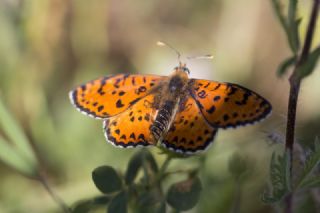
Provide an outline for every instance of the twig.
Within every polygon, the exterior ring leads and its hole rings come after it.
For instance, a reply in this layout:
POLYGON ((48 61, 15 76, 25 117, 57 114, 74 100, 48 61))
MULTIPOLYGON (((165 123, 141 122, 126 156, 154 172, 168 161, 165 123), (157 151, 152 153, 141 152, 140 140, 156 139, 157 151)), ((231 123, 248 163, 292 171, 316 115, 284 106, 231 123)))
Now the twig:
POLYGON ((171 155, 167 155, 167 157, 162 165, 158 174, 158 179, 160 180, 165 174, 165 172, 172 158, 171 155))
MULTIPOLYGON (((290 85, 290 93, 289 98, 287 119, 286 140, 285 149, 289 152, 290 170, 290 177, 292 180, 292 168, 293 150, 295 131, 296 113, 297 103, 300 87, 301 82, 301 78, 299 75, 299 70, 302 65, 306 62, 309 56, 311 46, 314 34, 315 27, 319 11, 320 0, 314 0, 307 31, 303 48, 301 53, 295 66, 292 74, 289 79, 290 85)), ((285 213, 292 213, 292 200, 293 196, 291 192, 285 199, 285 213)))
POLYGON ((240 208, 242 195, 242 190, 240 181, 237 178, 235 181, 235 191, 233 201, 232 208, 231 212, 233 213, 237 213, 240 212, 240 208))
POLYGON ((64 202, 51 188, 45 177, 43 175, 39 175, 38 180, 41 183, 45 189, 49 194, 52 198, 58 205, 64 213, 69 213, 71 212, 69 208, 64 202))

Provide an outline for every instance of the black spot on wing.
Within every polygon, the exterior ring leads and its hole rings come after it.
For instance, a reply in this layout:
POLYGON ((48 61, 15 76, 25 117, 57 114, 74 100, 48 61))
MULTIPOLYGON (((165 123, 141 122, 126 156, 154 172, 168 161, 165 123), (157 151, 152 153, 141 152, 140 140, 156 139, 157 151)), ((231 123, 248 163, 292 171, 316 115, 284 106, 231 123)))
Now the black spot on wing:
POLYGON ((118 99, 116 103, 116 107, 118 108, 122 108, 124 105, 121 100, 122 99, 118 99))
POLYGON ((215 100, 215 102, 220 100, 222 98, 218 95, 214 97, 213 100, 214 102, 215 100))
POLYGON ((210 85, 210 82, 209 82, 203 87, 206 88, 210 85))
POLYGON ((217 108, 213 105, 207 110, 206 111, 210 114, 212 114, 216 109, 217 108))
POLYGON ((86 89, 86 85, 81 85, 81 90, 84 92, 86 89))
POLYGON ((141 139, 142 141, 146 141, 144 134, 139 134, 138 139, 141 139))
POLYGON ((131 138, 135 140, 136 138, 135 133, 131 133, 130 135, 130 139, 131 138))
POLYGON ((246 105, 249 98, 252 94, 250 91, 248 91, 244 93, 243 96, 242 100, 240 101, 235 101, 235 104, 241 106, 242 105, 246 105))
POLYGON ((198 92, 197 96, 202 99, 204 99, 207 95, 205 91, 204 90, 200 90, 202 91, 198 92))
POLYGON ((135 77, 132 77, 131 80, 132 85, 135 85, 136 84, 135 77))
POLYGON ((229 96, 233 95, 234 94, 238 91, 238 88, 229 83, 227 85, 227 89, 231 90, 226 94, 229 96))
POLYGON ((100 112, 105 108, 103 107, 105 106, 101 105, 97 108, 98 112, 100 112))
POLYGON ((217 86, 216 86, 211 90, 209 91, 214 91, 220 88, 221 84, 219 82, 217 86))
POLYGON ((144 117, 145 120, 148 121, 150 120, 150 114, 148 112, 144 117))
POLYGON ((105 94, 104 90, 103 92, 103 87, 102 86, 97 90, 98 94, 102 95, 101 96, 105 94))
POLYGON ((120 135, 120 129, 116 129, 115 132, 117 135, 120 135))
POLYGON ((119 96, 122 96, 126 93, 124 91, 120 91, 119 94, 119 96))

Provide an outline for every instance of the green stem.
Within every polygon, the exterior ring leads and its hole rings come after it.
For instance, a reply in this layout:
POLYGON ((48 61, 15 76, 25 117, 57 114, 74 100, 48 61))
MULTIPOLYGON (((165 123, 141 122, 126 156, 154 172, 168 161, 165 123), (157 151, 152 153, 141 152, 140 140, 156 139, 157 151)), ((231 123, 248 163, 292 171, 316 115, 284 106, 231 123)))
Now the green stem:
POLYGON ((236 178, 235 183, 235 190, 233 202, 232 207, 232 211, 230 212, 235 213, 236 213, 240 212, 240 208, 241 200, 242 195, 241 184, 238 178, 237 180, 236 178))
POLYGON ((171 155, 167 155, 167 157, 161 167, 158 174, 158 180, 159 180, 164 176, 165 172, 167 169, 170 162, 172 158, 172 157, 171 155))
POLYGON ((46 179, 43 175, 39 175, 38 179, 40 183, 41 183, 53 200, 54 200, 64 213, 69 213, 71 212, 69 208, 64 202, 52 189, 46 179))

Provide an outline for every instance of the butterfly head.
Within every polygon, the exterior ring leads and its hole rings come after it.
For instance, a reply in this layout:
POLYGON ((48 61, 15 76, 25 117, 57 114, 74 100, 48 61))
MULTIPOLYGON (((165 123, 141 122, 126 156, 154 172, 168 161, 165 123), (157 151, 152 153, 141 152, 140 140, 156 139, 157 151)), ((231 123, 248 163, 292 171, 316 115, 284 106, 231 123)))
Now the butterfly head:
POLYGON ((170 92, 174 93, 175 91, 179 91, 184 89, 187 84, 188 80, 188 75, 190 72, 188 68, 187 69, 186 64, 183 64, 180 62, 178 67, 175 68, 173 73, 171 76, 169 83, 169 88, 170 92))
POLYGON ((188 75, 190 74, 190 70, 187 68, 185 63, 183 63, 179 62, 179 67, 178 65, 175 69, 175 72, 182 72, 188 75))

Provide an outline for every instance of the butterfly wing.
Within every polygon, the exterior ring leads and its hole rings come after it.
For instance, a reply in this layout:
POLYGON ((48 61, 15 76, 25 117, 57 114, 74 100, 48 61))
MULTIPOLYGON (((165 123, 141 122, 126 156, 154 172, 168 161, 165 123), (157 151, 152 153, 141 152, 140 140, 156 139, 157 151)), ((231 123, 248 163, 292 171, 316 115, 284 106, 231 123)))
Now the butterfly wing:
POLYGON ((228 83, 222 83, 206 80, 190 79, 189 84, 189 91, 191 95, 195 100, 205 118, 213 127, 222 128, 235 127, 253 123, 266 117, 272 110, 271 104, 265 99, 256 93, 239 85, 228 83))
POLYGON ((217 130, 211 127, 204 118, 199 109, 194 99, 189 97, 186 101, 184 106, 178 111, 171 126, 163 140, 162 145, 171 150, 179 153, 188 154, 193 154, 197 152, 205 150, 208 146, 213 140, 217 130))
POLYGON ((95 118, 107 118, 118 114, 124 111, 143 97, 147 95, 150 90, 160 81, 166 77, 159 76, 153 75, 127 75, 121 74, 108 77, 100 78, 79 86, 70 92, 70 97, 71 101, 76 108, 80 111, 86 114, 95 118))
POLYGON ((140 99, 136 104, 135 104, 130 107, 125 111, 118 115, 109 118, 104 121, 104 129, 107 140, 109 142, 116 146, 125 147, 131 148, 131 147, 152 145, 156 143, 154 139, 150 130, 150 126, 152 125, 154 116, 157 110, 151 106, 154 100, 154 95, 152 94, 140 99))

